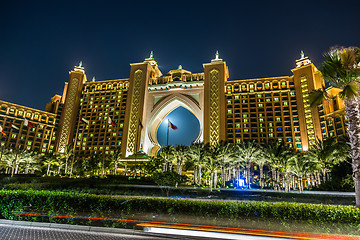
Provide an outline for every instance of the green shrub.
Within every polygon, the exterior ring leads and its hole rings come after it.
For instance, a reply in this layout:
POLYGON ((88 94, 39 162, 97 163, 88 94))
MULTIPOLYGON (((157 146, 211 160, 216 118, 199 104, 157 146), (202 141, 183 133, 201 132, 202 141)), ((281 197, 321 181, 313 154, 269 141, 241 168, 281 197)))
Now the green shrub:
MULTIPOLYGON (((261 221, 265 223, 277 222, 285 226, 291 223, 299 223, 306 224, 312 228, 316 225, 320 228, 326 228, 330 231, 333 228, 341 228, 346 230, 346 232, 355 233, 360 230, 360 210, 352 206, 339 206, 327 205, 290 203, 282 202, 278 203, 260 202, 240 202, 187 200, 160 198, 122 197, 66 192, 59 192, 23 190, 0 190, 0 217, 8 219, 19 219, 34 221, 47 221, 73 224, 77 223, 93 225, 98 223, 93 220, 83 220, 56 218, 29 217, 13 215, 14 212, 40 213, 44 214, 117 218, 128 218, 147 220, 145 214, 165 216, 173 221, 181 221, 183 216, 203 224, 205 219, 211 220, 211 223, 225 225, 220 220, 226 219, 234 223, 245 221, 261 221)), ((114 226, 125 226, 126 224, 115 221, 114 226)), ((112 226, 112 223, 107 222, 105 226, 112 226)), ((293 230, 294 225, 292 225, 290 229, 293 230)))

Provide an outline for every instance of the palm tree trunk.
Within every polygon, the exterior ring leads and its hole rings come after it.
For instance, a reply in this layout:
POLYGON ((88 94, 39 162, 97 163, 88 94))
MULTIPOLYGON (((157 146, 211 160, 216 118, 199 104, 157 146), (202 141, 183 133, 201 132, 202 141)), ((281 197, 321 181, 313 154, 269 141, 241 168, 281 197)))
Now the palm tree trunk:
POLYGON ((13 177, 15 168, 15 166, 17 159, 18 153, 16 150, 16 153, 14 163, 12 167, 11 177, 13 177))
POLYGON ((47 175, 49 175, 50 167, 50 162, 48 165, 47 171, 47 175))
POLYGON ((310 175, 311 179, 311 184, 313 188, 315 185, 314 173, 313 173, 310 175))
POLYGON ((355 184, 355 190, 356 206, 360 209, 360 126, 360 121, 359 100, 356 98, 352 98, 350 99, 346 99, 344 103, 345 103, 345 112, 347 120, 349 138, 351 147, 350 154, 352 161, 353 177, 355 184))
POLYGON ((326 169, 322 169, 323 179, 323 183, 327 182, 326 181, 326 174, 327 176, 326 171, 327 173, 326 169))
POLYGON ((125 172, 125 176, 127 176, 127 164, 125 164, 125 171, 124 169, 125 172))
POLYGON ((317 187, 320 186, 321 183, 319 171, 316 170, 315 172, 315 176, 316 184, 317 187))
POLYGON ((250 189, 250 173, 251 175, 250 170, 250 164, 251 163, 247 164, 246 169, 246 174, 247 188, 250 189))
POLYGON ((104 159, 106 158, 102 157, 102 179, 104 176, 104 159))
POLYGON ((117 166, 117 162, 115 162, 114 171, 114 175, 116 175, 117 166))
POLYGON ((276 171, 273 167, 271 170, 272 175, 273 185, 274 190, 276 190, 276 183, 275 185, 276 181, 276 171))
POLYGON ((281 183, 280 178, 280 171, 279 170, 275 171, 277 172, 276 175, 276 180, 278 188, 278 190, 281 190, 280 183, 281 183))
POLYGON ((30 165, 28 162, 25 169, 25 174, 28 174, 28 172, 30 165))
POLYGON ((225 169, 223 165, 221 167, 221 175, 222 187, 225 187, 225 169))
POLYGON ((240 165, 238 162, 236 165, 236 179, 239 184, 240 178, 240 165))
POLYGON ((201 174, 202 167, 200 163, 198 170, 199 170, 199 172, 198 176, 199 180, 198 184, 201 185, 202 183, 202 172, 201 174))
POLYGON ((310 174, 308 173, 306 174, 307 180, 307 187, 310 187, 310 174))
POLYGON ((19 163, 16 163, 15 172, 15 174, 18 174, 19 163))
POLYGON ((199 167, 195 166, 194 169, 193 176, 194 174, 194 184, 195 186, 198 182, 197 175, 198 171, 197 168, 199 167))
POLYGON ((260 178, 260 187, 263 188, 264 187, 263 180, 263 164, 259 164, 260 178))
POLYGON ((210 191, 212 191, 213 183, 214 173, 215 172, 211 171, 210 178, 210 184, 209 182, 210 187, 210 191))
POLYGON ((214 189, 216 189, 217 185, 217 171, 215 171, 214 176, 214 189))
POLYGON ((68 158, 70 157, 66 157, 65 160, 65 174, 67 174, 68 162, 68 158))
POLYGON ((303 190, 302 177, 303 176, 299 176, 298 178, 299 186, 299 191, 302 192, 303 190))

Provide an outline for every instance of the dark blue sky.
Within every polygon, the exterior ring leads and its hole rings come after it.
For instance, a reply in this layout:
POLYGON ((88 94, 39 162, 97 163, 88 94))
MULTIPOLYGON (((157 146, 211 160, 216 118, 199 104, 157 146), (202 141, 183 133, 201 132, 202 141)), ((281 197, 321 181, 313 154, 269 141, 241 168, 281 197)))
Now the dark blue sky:
POLYGON ((290 75, 301 49, 318 65, 322 62, 322 54, 333 45, 353 45, 360 46, 360 30, 359 17, 360 1, 228 1, 199 0, 195 1, 6 1, 2 0, 0 6, 0 99, 44 110, 46 104, 55 93, 61 94, 64 83, 68 78, 68 71, 82 59, 89 81, 94 76, 99 80, 129 77, 130 63, 143 61, 152 49, 164 75, 181 64, 183 68, 193 72, 203 72, 202 64, 211 60, 217 49, 229 67, 230 79, 238 79, 290 75))
POLYGON ((157 137, 158 141, 161 146, 166 146, 167 142, 167 131, 168 125, 167 120, 169 119, 171 123, 175 125, 178 129, 174 130, 169 127, 169 145, 176 145, 180 144, 187 145, 191 145, 192 142, 196 140, 199 134, 200 128, 200 124, 196 117, 189 111, 183 107, 179 107, 175 109, 175 110, 168 114, 164 120, 159 126, 157 133, 157 137))

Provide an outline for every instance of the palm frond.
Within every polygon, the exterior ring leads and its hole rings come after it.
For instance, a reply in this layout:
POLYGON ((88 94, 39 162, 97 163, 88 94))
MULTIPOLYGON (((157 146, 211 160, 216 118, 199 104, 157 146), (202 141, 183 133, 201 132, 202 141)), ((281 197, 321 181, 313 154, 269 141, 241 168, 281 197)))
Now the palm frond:
POLYGON ((339 94, 340 98, 343 99, 351 99, 357 97, 359 93, 359 89, 358 88, 357 83, 353 82, 351 82, 349 83, 343 87, 343 89, 339 94))
POLYGON ((323 89, 318 89, 310 92, 309 97, 310 107, 314 107, 319 105, 323 103, 326 99, 326 91, 325 93, 323 89))

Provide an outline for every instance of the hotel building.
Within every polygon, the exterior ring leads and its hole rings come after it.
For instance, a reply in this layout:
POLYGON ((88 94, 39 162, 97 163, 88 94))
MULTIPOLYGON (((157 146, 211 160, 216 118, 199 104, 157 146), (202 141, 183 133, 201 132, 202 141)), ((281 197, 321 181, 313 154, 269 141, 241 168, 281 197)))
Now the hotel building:
MULTIPOLYGON (((317 138, 338 137, 346 136, 346 132, 343 102, 337 98, 325 103, 319 107, 309 108, 309 94, 312 90, 321 88, 324 84, 321 74, 309 58, 302 55, 295 63, 295 68, 291 69, 293 76, 287 76, 253 79, 229 80, 228 67, 217 53, 214 59, 204 65, 204 72, 195 74, 180 67, 163 75, 152 55, 143 62, 131 64, 130 78, 99 81, 87 81, 85 70, 81 63, 69 72, 69 78, 65 85, 62 96, 55 95, 42 111, 6 102, 0 100, 0 123, 6 135, 2 135, 0 141, 1 146, 16 149, 25 149, 40 152, 64 152, 67 145, 74 143, 76 153, 85 155, 96 154, 110 154, 120 150, 125 158, 141 150, 150 155, 156 155, 161 147, 157 139, 157 131, 160 124, 170 112, 181 106, 193 113, 200 123, 200 130, 197 141, 214 144, 222 140, 237 144, 250 140, 255 140, 260 143, 265 143, 272 139, 283 141, 291 147, 299 151, 307 151, 317 138), (27 121, 34 123, 27 126, 23 123, 27 121)), ((334 88, 329 91, 335 95, 338 90, 334 88)))

